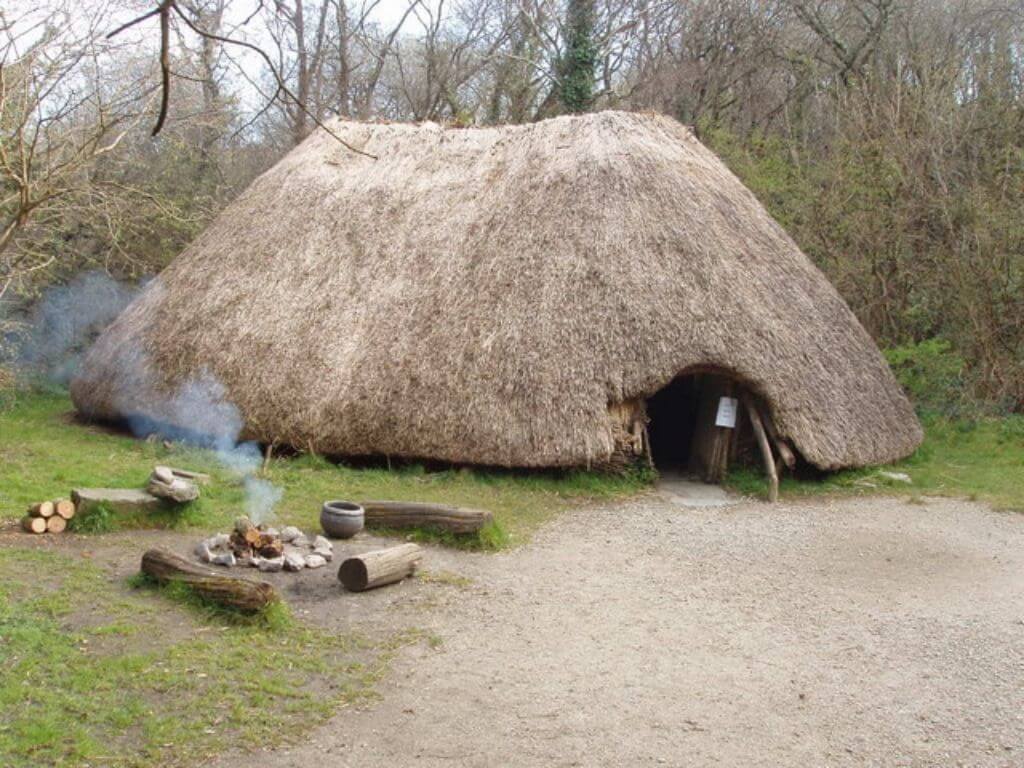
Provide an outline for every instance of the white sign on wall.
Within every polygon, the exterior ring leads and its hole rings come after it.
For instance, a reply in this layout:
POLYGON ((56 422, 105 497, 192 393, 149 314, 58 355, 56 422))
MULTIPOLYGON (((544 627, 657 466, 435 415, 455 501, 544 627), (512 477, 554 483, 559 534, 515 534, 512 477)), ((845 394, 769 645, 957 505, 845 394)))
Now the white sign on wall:
POLYGON ((719 401, 715 422, 716 427, 735 428, 737 415, 738 401, 736 398, 728 397, 721 397, 719 401))

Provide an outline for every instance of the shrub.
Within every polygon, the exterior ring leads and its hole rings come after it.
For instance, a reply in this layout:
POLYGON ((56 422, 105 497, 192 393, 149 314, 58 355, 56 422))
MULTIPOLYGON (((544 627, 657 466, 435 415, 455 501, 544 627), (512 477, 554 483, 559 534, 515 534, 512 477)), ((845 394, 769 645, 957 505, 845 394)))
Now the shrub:
POLYGON ((949 416, 969 415, 975 407, 969 396, 965 373, 965 361, 947 340, 934 338, 919 343, 895 347, 883 352, 895 375, 920 413, 937 413, 949 416))

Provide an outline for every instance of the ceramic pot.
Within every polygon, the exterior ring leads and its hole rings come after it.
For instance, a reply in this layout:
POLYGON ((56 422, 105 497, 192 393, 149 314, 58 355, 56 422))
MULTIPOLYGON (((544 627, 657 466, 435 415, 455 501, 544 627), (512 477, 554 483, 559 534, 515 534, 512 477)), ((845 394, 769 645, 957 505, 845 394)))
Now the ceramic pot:
POLYGON ((328 537, 344 539, 350 538, 363 529, 365 517, 363 508, 355 503, 339 500, 325 502, 322 507, 320 519, 321 528, 328 537))

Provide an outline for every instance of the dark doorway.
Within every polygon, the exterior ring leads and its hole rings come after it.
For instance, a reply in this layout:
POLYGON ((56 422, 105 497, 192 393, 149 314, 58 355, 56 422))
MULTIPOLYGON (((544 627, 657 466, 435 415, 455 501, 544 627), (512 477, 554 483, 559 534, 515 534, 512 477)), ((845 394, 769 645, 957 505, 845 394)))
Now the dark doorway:
POLYGON ((696 428, 699 397, 699 379, 695 376, 683 376, 675 379, 647 400, 648 431, 652 458, 658 471, 682 472, 688 469, 694 432, 696 428))
POLYGON ((726 472, 736 424, 731 427, 717 426, 716 413, 723 398, 734 398, 736 389, 733 381, 728 377, 714 373, 679 376, 647 400, 648 432, 652 458, 656 468, 663 473, 692 475, 708 482, 716 483, 722 480, 726 472))

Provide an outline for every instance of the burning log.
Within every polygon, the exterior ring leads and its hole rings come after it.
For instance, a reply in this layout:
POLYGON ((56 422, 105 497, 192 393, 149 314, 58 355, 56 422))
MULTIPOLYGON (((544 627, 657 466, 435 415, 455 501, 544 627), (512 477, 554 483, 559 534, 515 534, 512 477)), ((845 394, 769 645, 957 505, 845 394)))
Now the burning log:
POLYGON ((142 556, 141 571, 161 584, 175 581, 185 583, 198 594, 217 603, 246 612, 258 612, 279 599, 274 586, 265 582, 223 575, 209 569, 197 566, 186 560, 163 549, 151 549, 142 556))
POLYGON ((337 576, 348 591, 364 591, 400 581, 409 576, 413 575, 422 557, 422 549, 417 545, 411 543, 348 558, 342 563, 337 576))

